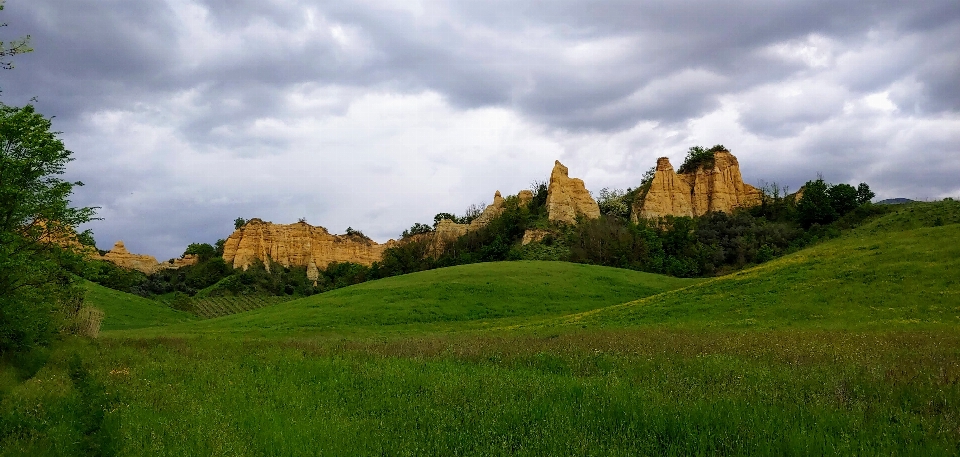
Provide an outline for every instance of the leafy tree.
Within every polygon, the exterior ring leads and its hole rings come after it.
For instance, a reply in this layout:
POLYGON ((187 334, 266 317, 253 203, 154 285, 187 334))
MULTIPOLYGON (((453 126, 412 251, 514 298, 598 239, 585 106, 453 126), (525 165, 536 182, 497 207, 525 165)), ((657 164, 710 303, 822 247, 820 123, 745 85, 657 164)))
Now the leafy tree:
POLYGON ((597 201, 602 214, 618 217, 625 219, 629 217, 630 213, 630 207, 626 202, 626 197, 627 193, 621 189, 602 188, 599 193, 599 197, 597 201))
POLYGON ((442 220, 450 220, 454 222, 458 222, 459 218, 453 214, 444 212, 440 212, 434 216, 434 225, 433 223, 434 228, 437 227, 442 220))
POLYGON ((839 217, 855 209, 859 206, 857 189, 848 184, 838 184, 829 188, 827 192, 833 208, 839 217))
POLYGON ((225 244, 226 240, 224 239, 218 239, 215 244, 214 246, 215 250, 215 255, 219 257, 223 257, 225 249, 225 244))
POLYGON ((20 108, 0 104, 0 352, 25 350, 48 341, 78 311, 82 301, 82 292, 74 283, 64 267, 81 262, 81 255, 65 244, 56 242, 74 236, 73 228, 93 219, 95 208, 72 208, 69 199, 74 187, 83 183, 62 181, 58 176, 63 173, 71 155, 55 132, 51 132, 51 121, 38 114, 31 105, 20 108))
POLYGON ((234 220, 234 223, 235 229, 239 229, 243 227, 248 221, 240 217, 239 217, 234 220))
POLYGON ((217 252, 216 248, 206 243, 191 243, 184 252, 183 255, 198 255, 198 262, 204 262, 216 256, 217 252))
POLYGON ((870 190, 869 186, 865 183, 860 183, 857 189, 857 202, 860 206, 871 202, 874 197, 875 197, 875 193, 870 190))
POLYGON ((826 225, 834 221, 839 217, 839 215, 828 192, 829 186, 821 177, 814 181, 808 181, 804 186, 804 190, 801 198, 797 205, 798 221, 804 228, 808 228, 814 224, 826 225))
MULTIPOLYGON (((0 41, 0 68, 5 69, 13 69, 13 63, 9 58, 15 55, 31 52, 34 50, 29 46, 30 36, 26 36, 9 42, 0 41)), ((3 10, 5 6, 5 0, 0 0, 0 10, 3 10)), ((6 27, 7 23, 1 23, 0 27, 6 27)))

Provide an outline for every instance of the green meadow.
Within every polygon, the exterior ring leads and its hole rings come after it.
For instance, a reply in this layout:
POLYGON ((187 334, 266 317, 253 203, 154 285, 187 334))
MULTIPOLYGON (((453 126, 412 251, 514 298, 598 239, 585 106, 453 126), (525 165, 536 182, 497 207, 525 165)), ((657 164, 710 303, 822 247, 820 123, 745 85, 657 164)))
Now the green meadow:
POLYGON ((0 455, 826 455, 958 455, 960 442, 960 203, 949 201, 904 206, 840 237, 723 277, 690 280, 604 267, 555 262, 508 262, 467 265, 383 279, 226 316, 202 320, 155 302, 88 284, 87 303, 106 313, 98 339, 71 339, 17 360, 6 360, 0 373, 0 455))

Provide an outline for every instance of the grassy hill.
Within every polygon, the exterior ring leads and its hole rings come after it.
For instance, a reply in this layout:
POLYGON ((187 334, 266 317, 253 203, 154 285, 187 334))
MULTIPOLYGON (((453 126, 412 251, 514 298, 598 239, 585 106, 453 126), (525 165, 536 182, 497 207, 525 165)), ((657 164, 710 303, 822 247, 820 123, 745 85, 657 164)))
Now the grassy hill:
POLYGON ((105 308, 127 310, 128 316, 113 312, 115 329, 96 341, 74 340, 54 349, 43 369, 23 384, 0 375, 0 455, 483 455, 957 455, 960 440, 960 209, 955 201, 906 205, 843 236, 748 270, 703 281, 682 280, 615 269, 559 263, 527 262, 470 265, 391 278, 221 318, 141 328, 178 319, 118 293, 105 308))
POLYGON ((101 309, 105 314, 101 329, 105 331, 112 330, 141 328, 193 321, 195 317, 191 314, 175 310, 161 303, 131 294, 118 291, 104 287, 89 281, 84 280, 83 286, 86 290, 85 301, 86 305, 101 309))
POLYGON ((144 328, 176 321, 163 319, 104 329, 143 328, 122 336, 179 335, 215 333, 257 334, 268 337, 288 337, 319 332, 332 334, 400 332, 406 334, 429 330, 497 329, 507 326, 536 328, 545 317, 549 327, 558 323, 615 327, 646 326, 730 329, 766 328, 855 329, 955 325, 960 314, 959 276, 960 261, 960 202, 949 200, 940 202, 906 204, 846 235, 774 261, 722 277, 705 280, 688 280, 611 268, 555 262, 504 262, 477 264, 428 271, 366 283, 302 299, 216 319, 161 328, 144 328))
POLYGON ((683 279, 613 268, 560 262, 523 261, 474 264, 427 271, 369 282, 297 300, 242 313, 189 324, 135 332, 139 335, 158 334, 255 333, 268 336, 288 337, 303 333, 368 331, 379 333, 397 331, 408 333, 428 329, 480 328, 537 318, 556 316, 603 307, 693 284, 700 280, 683 279))
POLYGON ((864 329, 911 329, 930 326, 960 326, 960 224, 902 230, 898 228, 921 225, 917 219, 893 214, 837 240, 833 240, 759 266, 689 287, 594 312, 571 316, 565 319, 569 323, 620 326, 671 326, 705 328, 753 328, 864 329))

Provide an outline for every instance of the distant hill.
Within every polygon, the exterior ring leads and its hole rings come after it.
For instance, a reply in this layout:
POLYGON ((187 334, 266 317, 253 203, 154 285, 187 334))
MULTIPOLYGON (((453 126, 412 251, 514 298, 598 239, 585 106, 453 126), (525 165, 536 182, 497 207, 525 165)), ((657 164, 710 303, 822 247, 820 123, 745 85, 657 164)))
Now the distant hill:
POLYGON ((890 199, 886 199, 875 203, 878 204, 891 205, 900 204, 913 203, 917 201, 906 198, 892 198, 890 199))

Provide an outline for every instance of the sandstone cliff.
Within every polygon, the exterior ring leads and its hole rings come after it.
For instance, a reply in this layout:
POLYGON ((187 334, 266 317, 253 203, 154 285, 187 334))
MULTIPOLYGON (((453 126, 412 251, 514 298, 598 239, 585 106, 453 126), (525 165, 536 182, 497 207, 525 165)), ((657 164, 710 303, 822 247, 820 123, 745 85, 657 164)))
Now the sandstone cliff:
POLYGON ((198 256, 189 254, 179 259, 171 259, 165 262, 158 262, 155 257, 148 255, 130 253, 125 247, 123 241, 117 241, 111 250, 101 256, 94 252, 89 256, 92 258, 111 262, 122 268, 140 271, 148 275, 164 269, 178 269, 183 267, 197 264, 199 260, 198 256))
POLYGON ((275 224, 254 218, 227 238, 224 247, 224 260, 235 268, 247 268, 257 259, 269 265, 268 259, 286 267, 297 266, 308 267, 308 276, 316 277, 316 269, 325 267, 332 262, 350 262, 369 265, 381 259, 383 251, 396 243, 392 240, 384 244, 380 244, 359 235, 332 235, 323 227, 310 225, 304 222, 292 224, 275 224))
POLYGON ((126 249, 123 241, 117 241, 111 250, 99 258, 103 260, 111 262, 123 268, 137 270, 150 275, 160 269, 160 264, 155 257, 147 255, 133 254, 126 249))
POLYGON ((655 218, 669 215, 676 216, 699 216, 711 211, 730 212, 736 208, 753 206, 760 202, 760 191, 754 187, 743 182, 737 159, 727 151, 717 151, 714 156, 714 165, 712 169, 701 168, 681 174, 675 172, 667 157, 659 158, 653 180, 645 198, 635 202, 632 211, 632 218, 635 222, 640 218, 655 218))
POLYGON ((600 212, 598 204, 590 195, 581 179, 568 177, 568 168, 556 160, 550 179, 546 204, 548 212, 548 219, 552 222, 563 222, 573 224, 578 216, 593 219, 599 218, 600 212))

